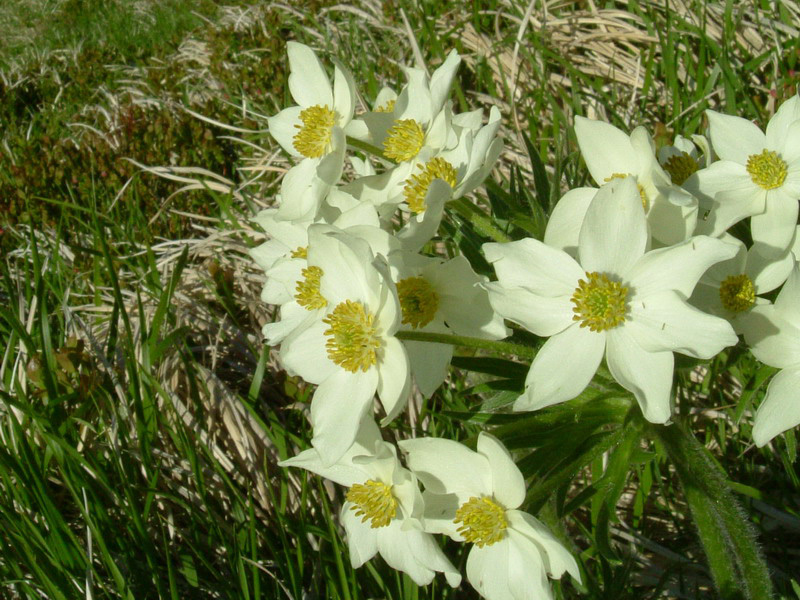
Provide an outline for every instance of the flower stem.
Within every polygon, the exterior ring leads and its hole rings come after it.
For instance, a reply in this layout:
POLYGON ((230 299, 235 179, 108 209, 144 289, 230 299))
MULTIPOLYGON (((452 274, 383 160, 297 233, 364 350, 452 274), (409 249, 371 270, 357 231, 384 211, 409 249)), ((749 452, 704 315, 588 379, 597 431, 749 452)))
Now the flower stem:
POLYGON ((512 241, 512 238, 495 226, 490 217, 463 197, 449 203, 448 206, 474 226, 477 232, 485 237, 488 237, 499 243, 506 243, 512 241))
POLYGON ((351 137, 347 137, 347 144, 352 147, 365 152, 373 155, 383 160, 389 160, 384 155, 382 150, 376 146, 360 140, 351 137))
POLYGON ((675 424, 670 426, 653 426, 654 433, 663 444, 676 469, 707 557, 709 567, 721 598, 725 600, 769 600, 774 596, 768 568, 757 543, 755 530, 729 488, 725 474, 706 448, 689 432, 679 425, 675 424))
POLYGON ((456 346, 469 347, 493 351, 502 354, 508 354, 531 360, 535 357, 537 350, 530 346, 509 342, 487 340, 473 337, 428 332, 400 330, 395 333, 396 338, 407 340, 447 344, 456 346))

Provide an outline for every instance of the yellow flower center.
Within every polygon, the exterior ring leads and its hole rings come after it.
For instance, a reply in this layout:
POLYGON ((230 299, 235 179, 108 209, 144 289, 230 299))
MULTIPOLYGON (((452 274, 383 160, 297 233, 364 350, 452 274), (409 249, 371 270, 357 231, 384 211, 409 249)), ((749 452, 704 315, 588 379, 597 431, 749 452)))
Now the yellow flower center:
POLYGON ((335 123, 335 113, 327 106, 315 105, 302 110, 299 117, 303 125, 295 125, 299 130, 293 139, 293 145, 300 154, 308 158, 318 158, 323 156, 327 151, 332 135, 332 129, 335 123))
POLYGON ((643 208, 644 208, 645 212, 648 210, 648 200, 646 192, 644 188, 638 181, 634 175, 630 174, 613 173, 611 176, 604 179, 604 182, 607 183, 615 179, 624 179, 627 177, 633 177, 637 184, 637 188, 639 192, 643 208))
POLYGON ((586 272, 587 280, 579 280, 578 285, 571 299, 574 305, 573 312, 573 321, 580 321, 580 327, 586 327, 595 332, 608 330, 617 326, 625 321, 627 313, 627 302, 628 289, 619 282, 612 280, 607 275, 594 272, 586 272))
POLYGON ((357 516, 362 516, 361 523, 371 520, 370 528, 377 528, 387 526, 396 515, 398 504, 391 491, 391 486, 375 480, 369 480, 362 484, 354 484, 347 492, 346 499, 354 505, 350 507, 357 516))
POLYGON ((308 258, 308 246, 299 246, 292 251, 292 258, 308 258))
POLYGON ((699 165, 697 161, 685 151, 679 154, 670 156, 662 166, 668 172, 671 177, 672 183, 680 186, 695 172, 699 170, 699 165))
POLYGON ((330 337, 326 343, 327 354, 332 361, 346 370, 353 372, 360 370, 364 372, 377 363, 377 352, 383 344, 376 328, 373 324, 375 316, 366 312, 363 305, 359 302, 346 300, 335 307, 329 316, 322 321, 330 326, 323 334, 330 337))
POLYGON ((782 160, 776 152, 764 149, 761 154, 749 155, 746 167, 747 171, 754 183, 763 189, 768 190, 774 189, 780 187, 784 182, 787 175, 787 166, 786 162, 782 160))
POLYGON ((721 302, 724 308, 732 312, 742 312, 751 308, 755 302, 755 287, 753 281, 745 274, 728 276, 721 284, 719 291, 721 302))
POLYGON ((411 277, 400 280, 397 284, 397 289, 402 312, 402 324, 409 324, 414 328, 424 327, 433 319, 439 306, 439 296, 428 281, 422 277, 411 277))
POLYGON ((400 120, 395 120, 394 124, 387 132, 388 135, 383 144, 384 150, 384 156, 398 162, 402 162, 410 160, 418 154, 423 145, 424 139, 424 132, 420 124, 416 121, 412 119, 404 119, 400 120))
POLYGON ((431 184, 434 179, 441 179, 447 183, 453 189, 456 184, 457 173, 455 169, 449 162, 442 158, 435 158, 424 165, 419 165, 423 170, 419 174, 413 175, 407 180, 404 189, 404 197, 411 211, 418 214, 424 212, 426 208, 425 199, 431 184))
POLYGON ((304 279, 296 282, 296 293, 295 298, 298 303, 309 311, 326 307, 327 302, 320 292, 320 279, 323 274, 322 268, 315 266, 310 266, 301 270, 304 279))
POLYGON ((385 105, 377 106, 374 110, 374 112, 386 113, 390 113, 394 111, 396 100, 392 99, 387 101, 385 105))
POLYGON ((459 507, 456 513, 455 524, 462 524, 457 531, 469 542, 474 543, 479 547, 486 545, 491 545, 503 539, 508 525, 504 508, 492 499, 485 496, 481 498, 473 497, 459 507))

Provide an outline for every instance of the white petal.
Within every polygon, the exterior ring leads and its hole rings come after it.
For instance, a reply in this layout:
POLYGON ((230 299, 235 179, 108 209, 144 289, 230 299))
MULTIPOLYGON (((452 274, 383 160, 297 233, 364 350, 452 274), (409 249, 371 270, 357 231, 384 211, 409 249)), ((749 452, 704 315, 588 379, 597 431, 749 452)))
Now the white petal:
POLYGON ((726 243, 718 239, 705 236, 696 236, 683 243, 668 247, 651 251, 642 256, 629 272, 627 281, 633 289, 634 299, 645 299, 649 294, 664 290, 676 290, 688 299, 698 280, 712 264, 735 257, 738 249, 738 245, 726 243))
POLYGON ((441 109, 448 97, 456 72, 461 61, 460 57, 455 49, 452 49, 443 64, 435 70, 430 79, 430 93, 433 110, 437 112, 441 109))
POLYGON ((721 318, 709 315, 690 306, 674 291, 668 290, 663 292, 649 295, 645 301, 632 303, 630 319, 624 326, 642 348, 649 352, 674 351, 697 358, 710 359, 726 347, 736 345, 738 338, 728 321, 721 318))
POLYGON ((782 158, 788 163, 790 174, 796 161, 800 160, 800 120, 791 124, 787 131, 783 149, 781 153, 782 158))
POLYGON ((529 538, 542 549, 544 561, 548 574, 554 578, 559 578, 567 571, 577 582, 581 582, 580 571, 574 557, 544 524, 530 514, 520 511, 513 510, 506 513, 510 527, 529 538))
POLYGON ((460 576, 450 562, 442 553, 430 534, 411 529, 407 530, 402 529, 401 522, 393 521, 390 525, 377 530, 378 551, 388 565, 397 570, 407 573, 417 585, 428 585, 433 579, 436 571, 444 571, 452 585, 457 585, 460 581, 460 576))
POLYGON ((311 419, 314 434, 311 443, 318 451, 324 465, 330 465, 339 460, 355 440, 359 425, 364 417, 372 408, 378 377, 376 369, 371 369, 366 372, 358 371, 353 373, 340 368, 318 386, 314 394, 311 405, 311 419))
POLYGON ((712 164, 707 168, 699 170, 683 183, 683 187, 693 195, 711 201, 715 198, 716 194, 722 191, 749 190, 754 190, 755 186, 747 172, 744 165, 737 162, 722 160, 712 164))
POLYGON ((524 501, 526 492, 525 480, 505 446, 494 436, 483 431, 478 436, 477 449, 480 454, 484 455, 489 463, 492 477, 492 495, 497 500, 507 509, 515 509, 524 501))
POLYGON ((790 139, 789 132, 789 127, 794 122, 800 120, 800 96, 796 93, 782 104, 770 120, 766 128, 766 144, 767 148, 781 152, 783 150, 785 142, 790 139))
POLYGON ((410 367, 408 357, 404 346, 396 337, 385 337, 381 360, 378 366, 379 379, 377 385, 377 391, 386 414, 381 424, 385 426, 399 414, 406 406, 410 390, 410 367))
POLYGON ((535 410, 575 398, 581 393, 592 379, 603 356, 606 336, 604 332, 593 332, 575 323, 565 330, 549 338, 536 355, 526 379, 525 393, 517 399, 514 405, 514 411, 535 410))
POLYGON ((775 301, 775 309, 781 317, 796 327, 800 328, 800 310, 797 309, 800 305, 800 263, 795 262, 788 276, 785 284, 778 295, 775 301))
POLYGON ((723 160, 730 160, 745 165, 750 155, 761 153, 766 144, 766 137, 754 123, 743 118, 724 114, 709 110, 705 110, 709 120, 709 135, 715 153, 723 160))
POLYGON ((479 337, 486 339, 501 339, 508 336, 509 332, 503 323, 502 317, 495 312, 490 303, 487 290, 479 284, 486 280, 474 272, 468 260, 463 255, 459 255, 443 263, 437 263, 424 270, 424 275, 439 294, 439 310, 448 327, 456 334, 479 337))
POLYGON ((576 258, 580 230, 590 203, 598 191, 597 188, 582 187, 570 190, 558 201, 551 214, 547 224, 544 236, 544 243, 552 247, 563 250, 572 256, 576 258))
POLYGON ((468 582, 487 600, 517 600, 509 587, 509 571, 511 566, 509 562, 510 543, 507 537, 494 544, 485 546, 481 548, 475 545, 471 548, 467 561, 466 570, 468 582))
POLYGON ((325 346, 326 340, 324 333, 328 326, 320 320, 295 336, 285 339, 282 344, 280 356, 283 367, 292 375, 299 375, 308 382, 314 384, 320 384, 340 368, 328 358, 325 346))
POLYGON ((299 157, 303 155, 294 148, 294 137, 299 131, 296 126, 303 125, 298 117, 303 108, 299 106, 293 106, 280 111, 277 115, 268 118, 268 125, 270 134, 281 146, 284 150, 294 157, 299 157))
POLYGON ((505 318, 522 326, 529 331, 540 336, 552 336, 564 330, 572 324, 573 310, 574 305, 570 300, 570 296, 550 297, 539 296, 523 288, 508 288, 494 283, 484 284, 488 292, 491 305, 498 314, 505 318))
POLYGON ((445 380, 447 372, 453 353, 453 345, 405 340, 403 341, 408 353, 411 372, 422 396, 428 399, 445 380))
POLYGON ((788 368, 800 363, 800 328, 795 324, 788 322, 773 305, 752 307, 747 319, 740 322, 740 327, 753 355, 760 361, 770 366, 778 368, 788 368))
POLYGON ((548 246, 541 242, 532 238, 526 238, 521 240, 507 243, 487 243, 482 247, 487 260, 494 266, 499 282, 505 286, 514 287, 524 287, 539 295, 553 297, 572 294, 580 278, 584 276, 584 270, 565 252, 548 246))
POLYGON ((757 189, 754 184, 748 184, 749 187, 718 192, 711 206, 710 211, 699 215, 695 233, 719 237, 734 224, 747 217, 763 213, 766 205, 766 191, 757 189))
POLYGON ((615 179, 601 187, 588 208, 579 236, 579 262, 586 271, 624 275, 633 264, 644 254, 648 239, 647 225, 640 195, 634 177, 627 177, 623 179, 615 179))
POLYGON ((775 289, 785 282, 791 272, 795 262, 794 257, 790 249, 776 257, 766 257, 759 250, 758 245, 750 248, 747 253, 746 273, 752 280, 758 294, 766 293, 775 289))
POLYGON ((417 438, 399 441, 398 445, 407 455, 406 465, 416 474, 427 490, 436 494, 446 494, 453 493, 471 496, 491 495, 491 469, 485 457, 461 444, 452 440, 441 438, 417 438))
POLYGON ((377 537, 378 530, 371 527, 369 522, 361 523, 361 517, 356 516, 354 511, 349 508, 353 505, 348 502, 343 506, 340 516, 341 521, 346 531, 350 557, 352 568, 358 568, 377 554, 378 550, 377 537))
POLYGON ((698 204, 696 199, 686 192, 675 186, 671 186, 657 195, 653 201, 647 216, 653 238, 665 245, 670 245, 682 242, 692 235, 696 227, 698 215, 698 204))
POLYGON ((762 214, 754 215, 751 219, 751 231, 754 244, 758 245, 761 254, 771 256, 779 256, 790 247, 797 227, 798 205, 797 199, 789 197, 775 190, 766 194, 766 211, 762 214))
POLYGON ((755 416, 753 431, 753 438, 757 446, 763 446, 777 435, 800 424, 800 404, 797 397, 797 392, 800 387, 800 366, 792 369, 784 369, 774 376, 767 389, 766 395, 755 416))
POLYGON ((619 327, 608 331, 606 359, 610 370, 616 381, 635 396, 646 419, 654 423, 665 423, 671 416, 670 398, 674 364, 674 357, 671 351, 648 352, 639 346, 633 337, 627 332, 625 327, 619 327))
POLYGON ((638 175, 639 160, 628 135, 612 125, 602 121, 591 120, 576 115, 574 127, 580 149, 589 171, 598 186, 602 186, 606 180, 616 174, 627 175, 627 174, 638 175))
POLYGON ((287 52, 291 71, 288 82, 291 95, 297 104, 304 108, 317 105, 327 106, 333 108, 332 92, 329 80, 324 68, 315 53, 306 45, 291 41, 287 43, 287 52))
POLYGON ((319 159, 306 159, 300 161, 286 173, 281 183, 281 203, 278 209, 278 218, 282 220, 295 221, 307 221, 314 218, 323 199, 330 189, 329 185, 325 184, 317 175, 317 168, 319 164, 319 159))
POLYGON ((344 126, 349 123, 352 118, 355 106, 356 96, 356 89, 352 74, 336 59, 333 60, 334 66, 333 109, 341 119, 339 126, 344 126))
POLYGON ((552 598, 551 587, 547 577, 541 549, 528 538, 513 529, 508 529, 507 536, 509 543, 508 566, 508 584, 512 600, 548 600, 552 598))
POLYGON ((320 293, 327 301, 330 309, 347 300, 357 301, 362 303, 367 311, 374 313, 378 307, 378 292, 380 288, 380 279, 378 273, 371 266, 373 256, 366 241, 344 234, 332 233, 332 228, 324 225, 312 225, 309 229, 309 243, 307 252, 309 264, 321 267, 323 274, 320 281, 320 293))

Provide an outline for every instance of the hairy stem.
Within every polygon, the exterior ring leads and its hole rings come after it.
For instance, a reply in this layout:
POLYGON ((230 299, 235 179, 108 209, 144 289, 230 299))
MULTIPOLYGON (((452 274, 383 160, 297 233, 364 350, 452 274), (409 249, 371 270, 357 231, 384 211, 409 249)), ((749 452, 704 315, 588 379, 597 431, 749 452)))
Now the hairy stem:
POLYGON ((472 337, 428 332, 410 331, 396 331, 395 336, 400 339, 447 344, 455 346, 469 347, 493 351, 502 354, 512 355, 531 360, 535 357, 537 350, 529 346, 510 342, 495 341, 472 337))

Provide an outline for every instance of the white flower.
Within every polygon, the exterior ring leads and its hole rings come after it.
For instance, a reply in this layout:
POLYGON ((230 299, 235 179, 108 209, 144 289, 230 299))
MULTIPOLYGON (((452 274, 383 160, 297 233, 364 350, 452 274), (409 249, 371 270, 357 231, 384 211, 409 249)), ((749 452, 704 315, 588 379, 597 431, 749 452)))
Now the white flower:
POLYGON ((588 385, 604 355, 614 378, 635 396, 647 420, 664 424, 671 415, 670 398, 674 361, 673 350, 698 358, 711 358, 723 348, 737 342, 736 335, 728 322, 693 309, 686 301, 699 278, 711 264, 735 256, 736 247, 702 235, 673 246, 645 252, 648 240, 647 227, 639 191, 632 178, 616 179, 599 190, 588 208, 579 239, 577 261, 564 252, 530 238, 505 244, 484 244, 485 255, 497 270, 498 282, 487 284, 493 307, 504 317, 541 336, 550 336, 534 359, 527 378, 525 392, 515 403, 516 410, 533 410, 575 398, 588 385))
POLYGON ((756 413, 752 437, 758 446, 763 446, 777 435, 800 424, 800 403, 797 395, 800 388, 800 264, 795 264, 792 272, 772 305, 755 306, 752 310, 753 316, 744 326, 744 336, 754 356, 763 363, 781 369, 771 380, 764 398, 756 413))
POLYGON ((800 195, 800 98, 796 95, 783 103, 769 122, 765 134, 753 123, 745 119, 708 110, 709 134, 714 150, 721 160, 698 172, 688 186, 694 194, 711 202, 713 207, 709 214, 698 222, 698 232, 718 236, 738 221, 750 216, 752 237, 762 254, 780 254, 790 246, 797 220, 800 195))
POLYGON ((505 448, 495 437, 482 432, 477 439, 477 453, 455 441, 436 438, 419 438, 399 442, 401 449, 407 453, 407 464, 425 486, 425 528, 429 531, 446 534, 456 540, 472 543, 467 562, 467 578, 480 594, 490 600, 540 600, 552 597, 547 577, 560 578, 565 571, 580 582, 580 573, 576 562, 568 551, 541 522, 528 513, 518 510, 525 498, 526 489, 523 477, 505 448))
POLYGON ((319 452, 325 464, 331 464, 340 458, 353 442, 358 425, 364 415, 372 411, 375 392, 379 396, 386 412, 385 422, 391 420, 404 408, 410 389, 410 379, 408 359, 404 346, 394 335, 400 324, 400 307, 395 288, 389 276, 375 258, 367 242, 350 235, 339 233, 324 233, 309 241, 308 264, 319 268, 318 294, 325 302, 323 318, 282 342, 280 356, 285 369, 318 386, 311 404, 311 422, 314 429, 313 445, 319 452))
POLYGON ((701 135, 693 135, 691 140, 680 135, 676 135, 673 145, 667 145, 660 148, 657 154, 659 163, 669 176, 673 184, 681 186, 695 173, 712 162, 712 152, 707 139, 701 135))
POLYGON ((436 572, 443 572, 450 586, 457 587, 462 577, 445 556, 430 534, 423 531, 422 521, 424 505, 415 476, 399 462, 395 447, 381 439, 379 429, 371 418, 364 417, 354 443, 337 462, 327 466, 315 448, 309 449, 292 458, 281 462, 280 466, 301 467, 349 488, 340 516, 346 531, 352 567, 357 568, 377 554, 381 555, 392 568, 405 572, 419 585, 427 585, 432 581, 436 572))
MULTIPOLYGON (((447 261, 437 258, 426 257, 406 251, 395 251, 388 256, 393 278, 395 279, 402 313, 401 329, 405 330, 438 333, 451 333, 488 339, 501 339, 510 335, 501 318, 491 307, 486 290, 479 285, 487 280, 475 273, 466 258, 458 256, 447 261)), ((412 374, 422 395, 429 398, 444 380, 453 354, 453 345, 403 340, 409 355, 412 374)))
MULTIPOLYGON (((581 152, 591 176, 599 187, 615 178, 630 176, 635 178, 653 238, 663 245, 670 245, 686 240, 693 232, 697 217, 697 200, 687 192, 672 183, 670 178, 656 160, 654 142, 643 126, 635 128, 630 136, 608 123, 575 117, 575 132, 581 152)), ((576 204, 567 218, 580 222, 589 201, 576 204)), ((550 218, 566 218, 555 214, 550 218)))
POLYGON ((300 220, 314 217, 321 201, 341 177, 346 146, 346 133, 358 124, 352 121, 356 98, 354 82, 349 72, 334 61, 335 69, 333 87, 317 55, 307 46, 291 41, 286 44, 290 67, 289 90, 297 105, 285 109, 268 120, 270 133, 291 156, 304 158, 284 176, 281 189, 282 200, 278 215, 283 220, 300 220))
POLYGON ((769 302, 759 296, 778 287, 787 279, 795 260, 788 249, 779 261, 774 261, 761 256, 755 246, 748 251, 744 244, 729 234, 725 234, 721 239, 736 246, 738 250, 734 257, 711 266, 699 281, 690 299, 690 303, 704 311, 727 319, 738 333, 742 332, 743 323, 753 317, 752 308, 769 302))

